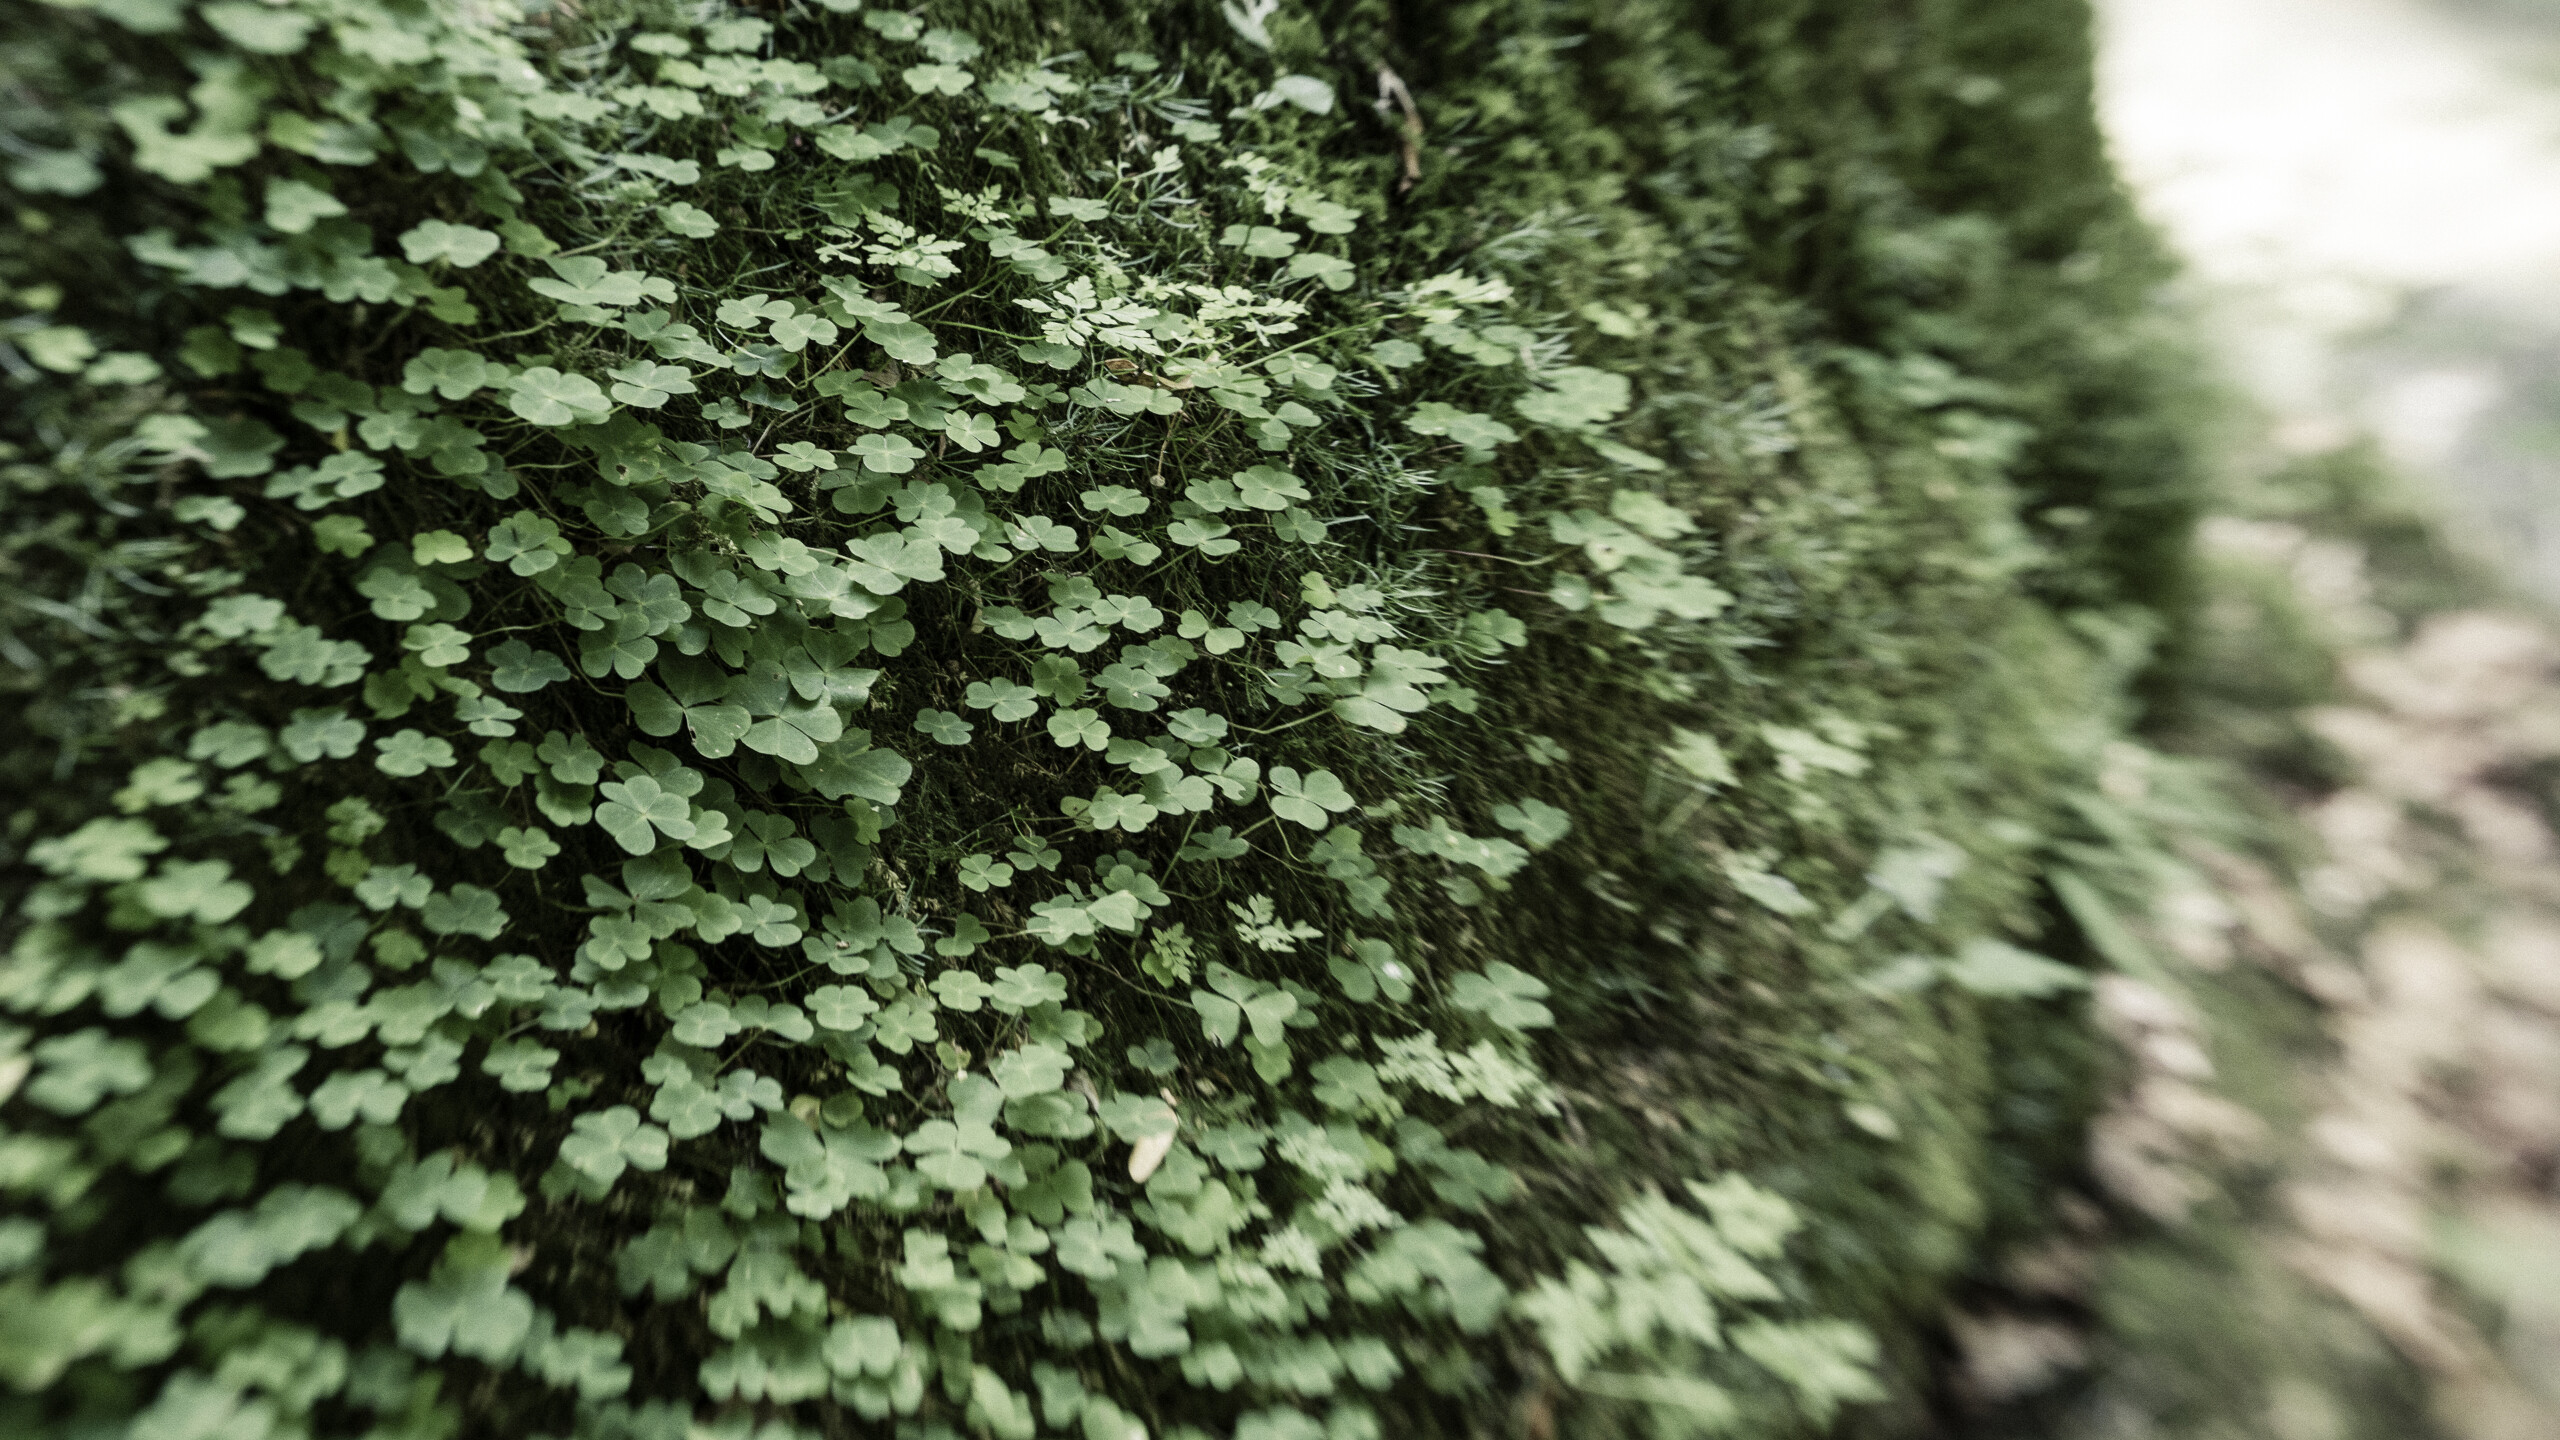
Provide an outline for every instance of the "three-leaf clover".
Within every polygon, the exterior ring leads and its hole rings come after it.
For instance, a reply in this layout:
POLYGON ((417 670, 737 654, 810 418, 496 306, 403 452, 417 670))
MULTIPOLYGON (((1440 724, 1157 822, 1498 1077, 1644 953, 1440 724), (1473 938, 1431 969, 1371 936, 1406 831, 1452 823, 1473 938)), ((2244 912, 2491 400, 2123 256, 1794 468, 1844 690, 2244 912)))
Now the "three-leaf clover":
POLYGON ((1274 814, 1311 829, 1323 829, 1330 824, 1329 814, 1338 814, 1352 809, 1355 802, 1338 777, 1328 770, 1317 770, 1303 776, 1292 767, 1280 766, 1272 769, 1269 777, 1274 794, 1269 803, 1274 814))
POLYGON ((1516 1031, 1553 1025, 1553 1013, 1541 1002, 1550 992, 1546 984, 1505 962, 1493 962, 1484 972, 1459 975, 1451 988, 1451 1002, 1460 1008, 1478 1012, 1497 1025, 1516 1031))
POLYGON ((966 745, 972 737, 975 728, 958 714, 930 707, 918 711, 913 728, 946 746, 966 745))
POLYGON ((839 329, 833 322, 815 314, 799 313, 775 319, 770 323, 770 331, 776 343, 786 352, 796 354, 802 352, 809 344, 832 345, 838 337, 839 329))
POLYGON ((629 1168, 651 1173, 663 1169, 667 1163, 669 1138, 665 1129, 644 1123, 636 1108, 616 1105, 608 1110, 579 1115, 573 1123, 572 1133, 561 1142, 560 1161, 600 1186, 609 1186, 629 1168))
POLYGON ((803 927, 798 924, 799 912, 796 908, 759 895, 749 894, 736 904, 742 914, 744 931, 758 944, 773 948, 780 948, 798 943, 803 935, 803 927))
POLYGON ((28 851, 28 858, 49 873, 110 882, 137 880, 147 871, 146 857, 166 849, 169 843, 146 820, 95 818, 68 835, 36 842, 28 851))
POLYGON ((670 232, 689 238, 705 238, 717 232, 720 224, 708 212, 686 202, 678 201, 661 207, 658 212, 661 221, 670 232))
POLYGON ((647 855, 656 849, 658 833, 678 842, 692 839, 695 832, 688 800, 665 790, 656 778, 641 774, 626 781, 604 783, 599 790, 605 801, 596 807, 595 819, 624 849, 635 855, 647 855))
POLYGON ((991 993, 992 1002, 999 1011, 1010 1014, 1023 1013, 1045 1003, 1063 1003, 1068 993, 1065 977, 1037 963, 1032 963, 1017 967, 998 967, 994 973, 996 977, 991 993))
POLYGON ((911 90, 921 95, 937 94, 955 96, 967 90, 975 79, 972 73, 956 65, 937 63, 928 63, 909 67, 902 72, 902 78, 911 90))
POLYGON ((1009 886, 1015 875, 1014 867, 995 861, 991 855, 981 853, 965 857, 958 863, 957 877, 965 887, 982 894, 990 889, 1009 886))
POLYGON ((990 1068, 992 1076, 1007 1099, 1019 1099, 1058 1090, 1073 1063, 1065 1052, 1035 1041, 999 1057, 990 1068))
POLYGON ((1222 1045, 1233 1043, 1244 1024, 1249 1023, 1254 1039, 1265 1046, 1278 1045, 1285 1037, 1285 1023, 1298 1012, 1299 1001, 1288 991, 1242 974, 1222 964, 1212 963, 1205 972, 1211 989, 1191 991, 1190 999, 1201 1018, 1205 1038, 1222 1045))
POLYGON ((1054 743, 1063 748, 1073 748, 1079 745, 1097 753, 1107 747, 1111 733, 1109 725, 1096 711, 1078 708, 1062 710, 1051 717, 1047 724, 1047 730, 1054 743))
POLYGON ((971 683, 963 698, 971 708, 989 710, 993 720, 1004 722, 1025 719, 1036 712, 1038 692, 1030 687, 1005 679, 971 683))
POLYGON ((1297 233, 1272 227, 1231 224, 1224 229, 1217 242, 1223 246, 1241 249, 1248 256, 1259 258, 1284 258, 1293 252, 1301 238, 1297 233))
POLYGON ((711 1001, 696 1001, 675 1016, 671 1036, 680 1043, 708 1049, 719 1046, 744 1028, 729 1006, 711 1001))
POLYGON ((509 1286, 506 1253, 489 1237, 466 1236, 454 1243, 426 1281, 410 1281, 396 1293, 393 1309, 396 1331, 402 1344, 415 1353, 432 1358, 450 1351, 497 1364, 514 1354, 532 1327, 535 1306, 529 1296, 509 1286), (464 1241, 488 1242, 466 1247, 464 1241))
POLYGON ((446 400, 461 400, 487 385, 503 382, 508 373, 506 366, 492 364, 477 352, 429 347, 420 351, 405 367, 401 388, 409 394, 424 395, 432 391, 446 400))
POLYGON ((537 751, 537 757, 550 770, 552 777, 562 783, 582 785, 594 783, 600 777, 604 758, 582 734, 566 734, 555 731, 549 732, 537 751))
POLYGON ((1097 829, 1105 831, 1117 829, 1132 833, 1141 831, 1161 814, 1159 808, 1139 794, 1124 795, 1104 786, 1090 801, 1083 817, 1097 829))
POLYGON ((478 885, 462 884, 431 896, 419 907, 421 923, 438 935, 468 934, 492 940, 502 933, 507 917, 497 893, 478 885))
POLYGON ((504 519, 490 529, 483 555, 488 560, 508 564, 511 571, 520 576, 531 576, 553 569, 573 547, 560 533, 557 523, 535 512, 523 511, 504 519))
POLYGON ((431 667, 444 668, 459 664, 468 659, 470 635, 454 626, 437 623, 410 626, 403 636, 404 648, 416 653, 420 663, 431 667))
POLYGON ((531 870, 540 869, 553 857, 560 853, 560 847, 542 827, 509 827, 501 828, 497 837, 504 858, 510 866, 531 870))
POLYGON ((405 232, 399 238, 405 258, 413 265, 443 263, 466 269, 475 267, 495 254, 501 242, 496 233, 473 226, 454 224, 439 220, 426 220, 405 232))
POLYGON ((374 744, 379 752, 375 764, 385 774, 403 778, 417 776, 432 768, 449 768, 457 762, 452 743, 439 737, 431 737, 413 728, 404 728, 390 736, 377 739, 374 744))
POLYGON ((697 393, 692 372, 683 366, 642 360, 606 372, 615 383, 610 390, 612 399, 644 409, 662 408, 673 396, 697 393))
POLYGON ((1632 398, 1630 383, 1625 376, 1584 366, 1565 366, 1540 376, 1552 388, 1533 390, 1513 403, 1516 411, 1532 423, 1567 428, 1603 423, 1628 408, 1632 398))
POLYGON ((611 412, 611 402, 595 381, 579 373, 563 372, 552 366, 536 366, 519 373, 508 382, 508 406, 515 414, 537 425, 559 426, 604 420, 611 412))
POLYGON ((754 723, 738 738, 748 749, 804 765, 818 760, 819 746, 840 739, 844 731, 840 715, 831 705, 787 707, 778 714, 754 723))
POLYGON ((1517 803, 1496 806, 1491 814, 1497 824, 1520 835, 1524 843, 1534 850, 1542 850, 1561 840, 1571 829, 1569 812, 1534 798, 1527 798, 1517 803))
POLYGON ((880 1007, 868 993, 853 986, 830 985, 819 987, 809 994, 810 1012, 816 1024, 827 1029, 848 1032, 860 1029, 880 1007))
POLYGON ((1495 445, 1518 440, 1518 434, 1513 428, 1484 414, 1461 411, 1446 402, 1433 401, 1421 403, 1407 419, 1407 426, 1420 434, 1449 437, 1471 451, 1488 451, 1495 445))
POLYGON ((559 1052, 530 1040, 518 1039, 493 1045, 482 1061, 482 1072, 496 1078, 503 1089, 516 1093, 537 1093, 549 1088, 552 1069, 560 1057, 559 1052))
POLYGON ((73 1116, 92 1110, 108 1094, 130 1094, 150 1083, 153 1073, 148 1050, 137 1040, 110 1037, 104 1029, 94 1027, 50 1038, 36 1045, 33 1057, 43 1068, 26 1086, 27 1100, 58 1115, 73 1116))
POLYGON ((885 474, 900 474, 914 470, 916 461, 926 453, 904 437, 884 434, 867 434, 858 438, 852 452, 860 461, 865 470, 885 474))
POLYGON ((1149 501, 1143 493, 1126 486, 1114 485, 1083 491, 1078 500, 1087 510, 1125 518, 1143 513, 1149 508, 1149 501))
POLYGON ((952 969, 936 974, 931 987, 938 1003, 944 1008, 961 1013, 975 1013, 992 992, 992 987, 983 978, 968 970, 952 969))
POLYGON ((1292 472, 1267 465, 1257 465, 1232 476, 1238 497, 1245 506, 1262 511, 1280 511, 1292 502, 1311 499, 1310 493, 1292 472))
POLYGON ((347 214, 347 206, 325 190, 294 179, 278 179, 268 182, 265 198, 265 219, 270 226, 282 233, 307 234, 319 220, 347 214))

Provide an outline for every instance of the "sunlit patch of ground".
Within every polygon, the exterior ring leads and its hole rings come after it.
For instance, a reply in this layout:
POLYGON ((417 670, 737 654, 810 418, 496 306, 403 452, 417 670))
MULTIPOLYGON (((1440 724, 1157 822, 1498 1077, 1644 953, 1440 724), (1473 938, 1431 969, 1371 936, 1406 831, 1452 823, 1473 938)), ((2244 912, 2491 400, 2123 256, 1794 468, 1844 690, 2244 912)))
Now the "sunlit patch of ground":
POLYGON ((2104 0, 2101 99, 2117 157, 2150 214, 2187 255, 2234 373, 2270 413, 2278 442, 2313 449, 2368 431, 2439 492, 2456 530, 2547 599, 2560 600, 2560 343, 2560 6, 2535 0, 2458 4, 2405 0, 2104 0))

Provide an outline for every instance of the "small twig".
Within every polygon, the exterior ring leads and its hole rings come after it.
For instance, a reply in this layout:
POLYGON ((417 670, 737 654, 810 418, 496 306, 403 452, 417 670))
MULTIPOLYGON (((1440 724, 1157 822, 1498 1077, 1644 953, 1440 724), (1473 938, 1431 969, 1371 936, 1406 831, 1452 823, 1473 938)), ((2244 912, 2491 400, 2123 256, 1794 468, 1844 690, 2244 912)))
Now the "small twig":
POLYGON ((1382 116, 1388 115, 1391 105, 1401 108, 1403 120, 1400 147, 1403 174, 1396 193, 1401 197, 1421 179, 1419 156, 1424 125, 1410 91, 1391 68, 1381 65, 1377 75, 1378 92, 1377 109, 1382 116))

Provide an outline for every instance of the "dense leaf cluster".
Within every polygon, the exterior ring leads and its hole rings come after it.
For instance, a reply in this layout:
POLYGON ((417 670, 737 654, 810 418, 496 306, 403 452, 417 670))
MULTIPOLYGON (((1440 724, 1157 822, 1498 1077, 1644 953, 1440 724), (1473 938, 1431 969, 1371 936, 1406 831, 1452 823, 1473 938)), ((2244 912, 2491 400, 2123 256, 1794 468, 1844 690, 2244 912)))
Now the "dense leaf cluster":
MULTIPOLYGON (((1707 688, 1741 682, 1786 612, 1726 533, 1817 527, 1855 493, 1811 460, 1800 513, 1720 518, 1696 487, 1734 440, 1772 462, 1799 443, 1696 411, 1671 320, 1538 286, 1561 235, 1600 256, 1667 244, 1661 231, 1573 237, 1563 208, 1508 236, 1428 235, 1428 196, 1396 212, 1397 143, 1317 75, 1308 21, 1177 6, 1122 48, 1057 45, 1018 15, 643 4, 552 9, 97 0, 11 39, 45 105, 12 154, 23 244, 5 356, 28 413, 11 472, 16 606, 95 673, 32 703, 63 782, 11 821, 21 868, 0 989, 0 1182, 31 1207, 0 1230, 0 1365, 29 1433, 798 1435, 893 1418, 916 1434, 1363 1438, 1513 1389, 1647 1432, 1815 1424, 1878 1390, 1875 1341, 1821 1308, 1785 1256, 1796 1207, 1722 1168, 1754 1151, 1717 1145, 1538 1199, 1542 1147, 1588 1144, 1590 1037, 1636 972, 1549 929, 1595 902, 1637 916, 1689 967, 1704 902, 1615 891, 1710 883, 1738 935, 1804 933, 1825 1010, 2063 991, 2079 973, 2000 941, 2040 836, 2008 820, 1947 841, 1951 796, 1866 784, 1906 729, 1824 704, 1711 724, 1707 688), (1871 931, 1955 955, 1872 975, 1871 931), (1626 713, 1558 718, 1548 696, 1607 688, 1626 713), (1621 871, 1667 838, 1687 857, 1651 879, 1621 871)), ((2004 477, 2025 426, 1958 409, 1917 486, 1955 512, 1912 564, 1956 628, 1986 615, 2078 658, 2006 585, 2036 562, 2004 477)), ((2124 671, 2080 657, 2038 699, 2108 705, 2124 671)), ((1871 402, 1899 425, 1937 371, 1904 356, 1871 402)), ((1990 767, 1998 781, 2077 765, 2093 744, 1990 767)), ((1857 1131, 1893 1134, 1885 1109, 1840 1096, 1857 1131)))

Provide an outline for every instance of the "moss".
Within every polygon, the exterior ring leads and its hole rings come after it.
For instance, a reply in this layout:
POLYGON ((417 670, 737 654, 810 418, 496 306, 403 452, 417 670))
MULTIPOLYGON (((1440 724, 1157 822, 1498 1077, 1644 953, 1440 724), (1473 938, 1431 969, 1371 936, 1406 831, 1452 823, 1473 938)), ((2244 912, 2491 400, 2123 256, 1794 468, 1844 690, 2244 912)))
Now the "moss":
MULTIPOLYGON (((1856 1320, 1883 1338, 1890 1398, 1856 1423, 1880 1436, 1929 1425, 1936 1317, 1988 1235, 2032 1227, 2051 1176, 2070 1167, 2097 1064, 2078 1008, 1934 990, 1881 996, 1863 984, 1895 958, 1998 935, 2083 960, 2043 884, 2103 750, 2135 721, 2152 638, 2178 635, 2191 587, 2181 558, 2196 487, 2181 352, 2150 297, 2165 268, 2108 175, 2088 107, 2087 13, 2078 0, 1329 4, 1275 18, 1266 60, 1208 3, 936 6, 932 19, 980 35, 995 61, 1144 49, 1223 106, 1252 96, 1275 65, 1325 77, 1344 102, 1328 115, 1214 110, 1265 155, 1366 217, 1351 252, 1374 290, 1458 269, 1508 281, 1527 341, 1631 379, 1627 441, 1674 461, 1653 489, 1707 536, 1690 557, 1730 604, 1700 623, 1625 631, 1546 603, 1554 547, 1536 528, 1506 536, 1452 490, 1407 481, 1390 417, 1415 396, 1499 394, 1457 360, 1359 370, 1357 404, 1294 459, 1350 516, 1340 560, 1363 579, 1411 581, 1417 630, 1496 604, 1533 617, 1525 646, 1470 673, 1482 708, 1399 739, 1274 740, 1271 756, 1334 766, 1363 794, 1473 817, 1532 793, 1570 806, 1572 837, 1481 907, 1414 883, 1370 926, 1311 865, 1256 860, 1253 880, 1290 913, 1385 936, 1439 977, 1509 963, 1545 981, 1557 1022, 1533 1054, 1568 1103, 1557 1119, 1462 1115, 1467 1143, 1519 1173, 1525 1198, 1487 1219, 1488 1263, 1522 1290, 1591 1253, 1589 1234, 1651 1190, 1739 1170, 1791 1199, 1811 1223, 1782 1279, 1790 1308, 1856 1320), (1863 901, 1880 854, 1912 845, 1962 852, 1940 895, 1831 925, 1863 901), (1425 127, 1408 189, 1400 125, 1366 106, 1384 64, 1413 92, 1425 127), (1661 757, 1682 730, 1717 737, 1737 773, 1703 785, 1661 757)), ((129 600, 130 635, 90 649, 55 616, 46 642, 132 687, 109 698, 22 678, 32 726, 5 761, 22 783, 77 761, 12 822, 21 841, 108 811, 130 765, 177 743, 179 717, 116 711, 123 694, 200 707, 290 703, 218 668, 162 680, 152 648, 200 606, 129 600)), ((689 1397, 716 1339, 696 1310, 621 1296, 613 1262, 666 1204, 709 1208, 726 1168, 691 1156, 655 1190, 532 1208, 509 1232, 533 1257, 521 1280, 567 1323, 626 1336, 637 1396, 689 1397)), ((1418 1311, 1392 1330, 1414 1373, 1376 1402, 1399 1433, 1457 1435, 1543 1421, 1575 1436, 1676 1431, 1657 1406, 1559 1389, 1553 1364, 1519 1327, 1487 1346, 1418 1311)), ((998 850, 1018 808, 1049 817, 1089 779, 1038 736, 982 761, 921 764, 873 875, 928 922, 977 901, 934 884, 961 856, 998 850)), ((476 1077, 406 1111, 382 1153, 458 1151, 536 1187, 578 1109, 628 1093, 663 1019, 646 1011, 557 1037, 574 1094, 541 1108, 476 1077)), ((205 195, 105 192, 8 257, 11 284, 81 286, 84 324, 174 365, 194 300, 137 288, 112 241, 155 224, 220 225, 248 202, 216 184, 205 195)), ((297 795, 270 909, 342 896, 311 813, 353 792, 391 820, 375 856, 495 876, 468 812, 382 773, 297 795)), ((1246 1066, 1191 1039, 1200 1017, 1119 941, 1078 957, 1110 1036, 1091 1062, 1106 1084, 1148 1087, 1114 1052, 1164 1037, 1232 1097, 1260 1095, 1246 1066)), ((775 182, 714 178, 722 237, 663 263, 705 297, 807 261, 787 171, 775 182)), ((218 543, 232 579, 402 646, 280 504, 218 543)), ((966 681, 1004 651, 972 623, 988 596, 915 594, 919 631, 877 706, 963 708, 966 681)), ((991 158, 951 149, 931 179, 1070 192, 1168 117, 1137 110, 991 158)), ((1236 428, 1112 436, 1078 455, 1083 485, 1223 473, 1261 457, 1236 428)), ((60 1220, 62 1274, 105 1270, 167 1227, 137 1177, 60 1220)), ((394 382, 373 313, 302 294, 274 306, 295 345, 377 383, 394 382)), ((1622 478, 1541 439, 1508 451, 1490 477, 1554 512, 1608 505, 1622 478)), ((266 1303, 363 1336, 430 1263, 424 1248, 334 1294, 289 1276, 266 1303)), ((573 1422, 562 1396, 456 1364, 452 1413, 473 1433, 520 1433, 573 1422)), ((361 509, 381 537, 487 528, 485 497, 439 481, 390 488, 361 509)), ((1164 1423, 1231 1424, 1243 1401, 1159 1358, 1110 1381, 1164 1423)), ((810 1257, 844 1304, 889 1306, 892 1222, 874 1216, 810 1257)), ((599 254, 631 243, 618 218, 539 166, 525 169, 522 213, 599 254)), ((1276 546, 1168 581, 1205 608, 1292 595, 1299 565, 1276 546)), ((382 167, 340 187, 367 216, 487 203, 469 184, 382 167)), ((1676 1353, 1744 1396, 1762 1434, 1823 1426, 1750 1365, 1676 1353)), ((150 543, 30 464, 12 482, 86 541, 150 543)), ((596 690, 527 705, 620 751, 639 738, 616 695, 596 690)), ((354 1146, 313 1137, 257 1150, 260 1185, 350 1170, 354 1146)), ((598 4, 528 40, 567 74, 585 42, 655 9, 598 4)), ((61 87, 170 80, 175 60, 79 50, 61 87)), ((121 561, 96 544, 32 562, 38 588, 72 598, 121 561)), ((138 1399, 100 1360, 55 1395, 58 1413, 115 1413, 138 1399)), ((1206 235, 1169 226, 1134 267, 1226 275, 1206 235)), ((610 443, 540 437, 513 464, 575 479, 610 443)), ((11 423, 27 455, 69 456, 61 397, 11 423)), ((792 964, 716 951, 714 984, 783 985, 792 964)), ((523 933, 574 950, 585 908, 554 895, 523 933)), ((290 405, 243 379, 193 396, 289 423, 290 405)), ((548 325, 546 306, 489 286, 486 330, 548 325)), ((1044 1340, 1026 1317, 986 1343, 1014 1381, 1044 1340)), ((965 294, 934 323, 1002 330, 1012 312, 965 294)), ((744 758, 720 773, 751 797, 781 793, 776 765, 744 758)), ((1166 905, 1206 935, 1232 896, 1204 892, 1166 905)), ((849 20, 809 19, 811 47, 868 45, 849 20)), ((560 873, 622 858, 582 832, 560 873)), ((1078 833, 1070 863, 1098 869, 1116 840, 1078 833)), ((399 348, 447 334, 409 315, 399 348)), ((244 868, 260 852, 244 830, 224 840, 244 868)), ((919 1068, 923 1091, 969 1062, 919 1068)), ((756 1174, 752 1145, 719 1152, 756 1174)))

